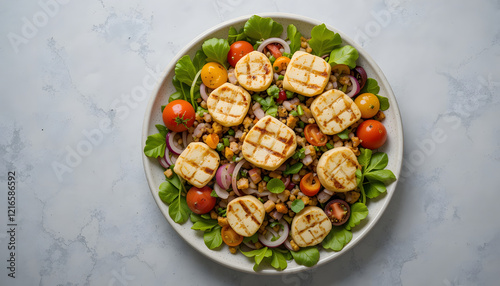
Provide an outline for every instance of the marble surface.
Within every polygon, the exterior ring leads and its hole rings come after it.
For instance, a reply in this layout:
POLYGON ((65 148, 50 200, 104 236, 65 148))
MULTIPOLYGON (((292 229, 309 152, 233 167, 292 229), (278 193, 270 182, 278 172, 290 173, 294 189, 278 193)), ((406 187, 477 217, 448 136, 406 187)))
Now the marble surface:
POLYGON ((0 10, 0 167, 2 191, 0 198, 0 285, 257 285, 413 285, 494 285, 500 276, 500 224, 497 219, 500 196, 500 129, 498 122, 500 75, 500 3, 496 1, 413 1, 407 0, 361 1, 291 1, 276 0, 156 1, 70 0, 3 1, 0 10), (209 27, 239 16, 272 11, 289 12, 315 18, 336 27, 360 43, 384 71, 395 92, 401 111, 405 133, 403 173, 390 205, 374 229, 354 248, 333 262, 306 272, 268 277, 234 271, 219 265, 199 254, 182 240, 164 219, 150 194, 143 170, 140 136, 145 108, 157 76, 183 46, 209 27), (8 224, 8 172, 15 172, 16 188, 15 240, 16 278, 9 277, 11 228, 8 224))

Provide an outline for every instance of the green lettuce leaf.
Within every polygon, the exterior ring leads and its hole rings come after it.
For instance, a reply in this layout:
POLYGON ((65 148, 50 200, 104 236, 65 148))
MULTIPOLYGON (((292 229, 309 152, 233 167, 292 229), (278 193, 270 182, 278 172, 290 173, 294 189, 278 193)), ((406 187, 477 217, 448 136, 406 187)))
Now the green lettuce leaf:
POLYGON ((352 237, 352 232, 342 227, 333 227, 329 234, 327 236, 322 242, 322 246, 326 249, 330 249, 334 251, 339 251, 343 249, 345 245, 351 241, 352 237))
POLYGON ((202 46, 203 51, 206 56, 206 62, 216 62, 222 65, 227 68, 227 56, 230 49, 230 45, 226 39, 211 38, 211 39, 205 41, 202 46))
POLYGON ((244 33, 250 38, 257 41, 267 39, 273 37, 280 37, 283 31, 283 26, 270 18, 263 18, 257 15, 252 15, 244 25, 244 33))
POLYGON ((359 56, 358 51, 353 47, 349 45, 345 45, 345 46, 338 48, 334 49, 330 54, 329 64, 333 66, 337 64, 344 64, 348 66, 352 69, 356 67, 356 62, 359 56))
POLYGON ((312 49, 312 53, 318 56, 322 56, 331 52, 334 48, 342 43, 342 40, 339 34, 336 33, 327 29, 325 23, 320 25, 316 26, 311 30, 311 39, 309 40, 309 44, 312 49))
POLYGON ((290 42, 289 47, 290 45, 290 53, 293 55, 296 51, 300 50, 301 44, 301 39, 302 35, 301 34, 293 24, 290 24, 287 28, 287 35, 290 42))
POLYGON ((146 144, 144 148, 144 153, 146 156, 154 158, 163 157, 165 153, 166 143, 166 138, 161 133, 157 133, 147 137, 146 144))

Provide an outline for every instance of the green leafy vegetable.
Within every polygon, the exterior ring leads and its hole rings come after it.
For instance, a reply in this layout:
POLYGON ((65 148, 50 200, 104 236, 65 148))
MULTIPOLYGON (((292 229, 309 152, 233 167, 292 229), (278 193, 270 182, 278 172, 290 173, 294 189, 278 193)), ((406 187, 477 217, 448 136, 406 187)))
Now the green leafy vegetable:
POLYGON ((165 153, 166 143, 166 137, 159 133, 157 133, 147 137, 146 142, 146 144, 144 148, 144 153, 146 156, 154 158, 163 157, 165 153))
POLYGON ((300 50, 301 44, 301 39, 302 35, 301 34, 293 24, 290 24, 287 28, 287 35, 290 42, 289 47, 290 45, 290 53, 293 55, 296 51, 300 50))
POLYGON ((380 104, 380 110, 384 111, 388 109, 390 106, 388 98, 378 95, 376 95, 379 100, 380 104))
POLYGON ((274 178, 267 183, 267 189, 272 193, 278 194, 283 192, 285 190, 285 186, 283 182, 280 179, 274 178))
POLYGON ((159 124, 156 124, 155 126, 161 135, 166 137, 167 133, 168 133, 168 129, 163 125, 159 124))
POLYGON ((268 115, 275 117, 277 114, 278 109, 273 97, 271 96, 265 98, 265 99, 260 96, 256 94, 252 95, 252 99, 258 102, 266 113, 268 115))
POLYGON ((337 64, 344 64, 348 66, 352 69, 356 67, 356 62, 359 56, 358 51, 353 47, 349 45, 345 45, 345 46, 338 48, 334 49, 330 54, 329 64, 333 66, 337 64))
POLYGON ((214 249, 220 246, 221 246, 222 242, 223 242, 221 233, 221 229, 220 225, 216 225, 212 230, 205 232, 203 237, 205 245, 210 249, 214 249))
POLYGON ((262 40, 273 37, 279 37, 283 31, 283 26, 270 18, 263 18, 257 15, 252 15, 244 25, 244 33, 250 38, 257 41, 262 40))
POLYGON ((366 167, 369 165, 372 155, 372 150, 364 148, 360 148, 360 154, 358 157, 358 162, 361 166, 366 167))
POLYGON ((338 137, 344 140, 345 140, 349 139, 349 135, 350 131, 349 129, 346 129, 341 132, 336 134, 338 137))
POLYGON ((375 181, 365 185, 364 188, 365 193, 367 198, 375 198, 379 196, 381 194, 385 192, 386 192, 386 187, 384 183, 375 181))
POLYGON ((201 70, 207 61, 207 57, 203 51, 202 50, 198 50, 195 55, 192 61, 193 63, 193 65, 197 71, 201 70))
POLYGON ((214 38, 207 40, 203 43, 202 48, 203 51, 206 56, 206 62, 216 62, 226 67, 227 67, 227 56, 230 49, 230 45, 226 39, 221 39, 214 38))
POLYGON ((287 268, 287 263, 286 254, 290 253, 288 251, 284 252, 286 251, 283 252, 278 249, 272 249, 272 254, 270 263, 272 267, 279 270, 283 270, 287 268))
POLYGON ((184 96, 182 92, 178 91, 177 91, 172 94, 171 94, 169 98, 169 102, 171 102, 175 100, 182 99, 184 99, 184 96))
POLYGON ((255 262, 254 269, 255 272, 262 261, 265 257, 271 257, 272 255, 272 251, 266 247, 263 247, 263 248, 250 251, 246 252, 240 250, 241 253, 250 258, 253 257, 254 257, 255 262))
POLYGON ((351 241, 352 237, 352 232, 341 227, 334 227, 327 236, 322 242, 322 246, 326 249, 330 249, 334 251, 339 251, 343 249, 345 245, 351 241))
POLYGON ((368 209, 365 204, 361 203, 362 202, 357 202, 350 207, 351 211, 351 214, 349 219, 345 226, 345 229, 350 230, 354 227, 358 225, 361 221, 367 217, 368 213, 368 209))
POLYGON ((218 225, 218 221, 214 219, 207 219, 193 213, 191 213, 190 218, 193 223, 194 223, 191 229, 195 230, 210 231, 215 227, 218 225))
POLYGON ((289 175, 296 174, 302 169, 303 165, 304 164, 299 162, 295 164, 287 167, 283 173, 283 175, 289 175))
POLYGON ((243 241, 246 242, 250 242, 254 243, 258 242, 258 237, 259 233, 258 232, 253 235, 249 237, 244 237, 243 241))
POLYGON ((235 42, 238 41, 247 40, 247 38, 244 32, 244 30, 243 28, 238 31, 233 27, 230 27, 228 34, 228 44, 231 45, 235 42))
POLYGON ((360 94, 365 93, 369 93, 378 94, 380 90, 380 88, 377 81, 376 80, 372 78, 368 78, 366 82, 364 87, 361 89, 360 94))
POLYGON ((201 107, 202 106, 197 106, 196 113, 198 116, 203 117, 205 113, 210 113, 207 111, 209 110, 201 107))
POLYGON ((295 213, 299 213, 305 206, 304 202, 300 199, 297 199, 293 201, 291 205, 291 210, 295 212, 295 213))
POLYGON ((298 251, 291 251, 291 253, 294 259, 297 263, 298 264, 303 265, 309 267, 314 266, 319 260, 320 255, 319 252, 318 248, 315 246, 311 246, 313 247, 302 248, 298 251))
MULTIPOLYGON (((371 156, 371 160, 369 161, 369 165, 364 165, 368 167, 366 167, 366 172, 370 172, 372 170, 381 170, 385 168, 387 166, 388 162, 388 157, 386 153, 381 152, 377 152, 371 156)), ((368 149, 363 149, 366 150, 370 150, 368 149)), ((371 149, 370 152, 371 154, 371 149)))
POLYGON ((312 52, 314 55, 321 56, 328 54, 337 46, 341 44, 342 42, 340 35, 333 32, 326 28, 326 24, 322 24, 314 27, 311 31, 311 39, 309 40, 309 44, 312 49, 312 52))
POLYGON ((385 184, 389 184, 395 181, 397 179, 396 178, 392 171, 388 170, 375 170, 364 174, 364 177, 368 179, 371 183, 376 181, 381 182, 385 184))
POLYGON ((159 187, 160 191, 159 192, 159 196, 162 201, 167 204, 170 204, 178 197, 179 193, 178 189, 172 184, 167 181, 162 183, 159 187))
POLYGON ((173 221, 177 223, 181 224, 187 221, 191 212, 187 204, 186 199, 184 196, 179 195, 178 197, 169 204, 169 214, 173 221))
POLYGON ((175 75, 178 81, 185 84, 189 86, 191 86, 195 77, 197 73, 198 72, 190 58, 189 55, 184 55, 186 56, 181 57, 175 66, 175 75))

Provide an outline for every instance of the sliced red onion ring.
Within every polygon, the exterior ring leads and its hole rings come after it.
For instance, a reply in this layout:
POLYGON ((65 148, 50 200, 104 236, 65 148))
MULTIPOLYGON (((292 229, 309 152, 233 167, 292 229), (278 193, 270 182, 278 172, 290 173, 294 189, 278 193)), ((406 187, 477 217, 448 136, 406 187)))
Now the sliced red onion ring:
POLYGON ((200 88, 200 92, 201 96, 203 99, 203 100, 207 102, 208 100, 208 96, 206 92, 206 86, 202 83, 201 82, 200 88))
POLYGON ((160 165, 166 169, 168 169, 169 168, 171 164, 168 163, 166 159, 166 156, 167 158, 169 154, 168 148, 166 148, 165 153, 166 154, 162 157, 158 157, 158 158, 160 165))
POLYGON ((274 229, 269 226, 266 227, 267 233, 266 231, 266 235, 259 234, 259 241, 264 245, 272 248, 280 246, 282 244, 288 239, 289 229, 288 223, 283 219, 282 218, 279 222, 283 227, 284 228, 280 228, 279 232, 274 231, 274 229), (278 237, 279 236, 280 237, 273 241, 272 240, 273 237, 278 237))
POLYGON ((184 148, 178 144, 178 143, 174 138, 177 133, 175 132, 169 132, 167 135, 166 139, 166 143, 168 148, 171 152, 176 154, 179 155, 181 154, 184 148))
POLYGON ((355 77, 348 75, 348 76, 350 80, 352 85, 352 89, 346 95, 352 98, 353 97, 359 93, 361 89, 359 83, 355 77))
POLYGON ((290 240, 286 239, 288 240, 285 240, 284 244, 287 249, 291 251, 294 251, 293 247, 291 245, 290 240))
POLYGON ((229 193, 216 183, 214 185, 214 189, 219 198, 223 199, 227 199, 229 197, 229 193))
POLYGON ((243 241, 243 244, 249 248, 254 250, 257 249, 255 245, 251 242, 247 242, 243 241))
POLYGON ((352 73, 353 76, 357 78, 357 79, 360 84, 360 88, 362 89, 366 83, 367 79, 367 74, 363 67, 357 65, 352 73))
POLYGON ((258 48, 257 51, 262 52, 267 45, 272 43, 276 43, 280 44, 284 48, 284 52, 286 53, 290 53, 290 47, 288 43, 284 40, 280 38, 270 38, 265 40, 264 40, 258 48))
POLYGON ((246 163, 246 160, 242 159, 234 168, 232 175, 232 186, 233 190, 238 196, 242 196, 242 194, 239 189, 238 191, 237 184, 237 177, 241 168, 244 163, 246 163))
POLYGON ((231 163, 232 164, 225 164, 223 165, 217 170, 216 177, 217 184, 221 187, 226 190, 230 188, 232 180, 231 176, 233 173, 235 166, 235 165, 231 163))

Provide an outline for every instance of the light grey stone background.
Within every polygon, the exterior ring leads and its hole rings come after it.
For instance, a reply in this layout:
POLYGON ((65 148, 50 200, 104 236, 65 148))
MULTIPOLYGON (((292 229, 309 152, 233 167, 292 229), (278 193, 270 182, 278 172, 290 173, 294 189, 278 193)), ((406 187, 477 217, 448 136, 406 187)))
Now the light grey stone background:
POLYGON ((494 285, 500 277, 500 225, 498 217, 500 194, 500 126, 498 122, 500 106, 500 1, 425 1, 397 0, 375 1, 294 1, 274 0, 156 1, 70 0, 2 1, 0 11, 0 216, 0 285, 212 285, 399 285, 494 285), (374 229, 356 247, 333 262, 300 274, 266 277, 233 271, 215 263, 196 252, 173 231, 154 203, 143 172, 140 136, 145 108, 156 76, 180 49, 196 36, 210 27, 235 17, 273 11, 289 12, 317 19, 337 28, 360 43, 382 68, 393 88, 401 110, 405 135, 403 176, 388 208, 374 229), (7 175, 8 171, 16 171, 16 248, 16 279, 8 278, 7 175), (140 87, 149 91, 146 96, 132 95, 140 87), (65 164, 65 169, 54 171, 57 164, 65 164))

